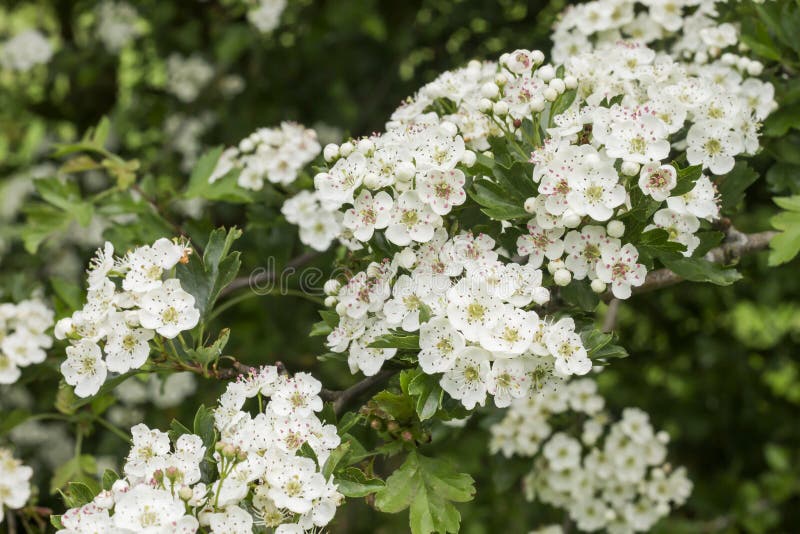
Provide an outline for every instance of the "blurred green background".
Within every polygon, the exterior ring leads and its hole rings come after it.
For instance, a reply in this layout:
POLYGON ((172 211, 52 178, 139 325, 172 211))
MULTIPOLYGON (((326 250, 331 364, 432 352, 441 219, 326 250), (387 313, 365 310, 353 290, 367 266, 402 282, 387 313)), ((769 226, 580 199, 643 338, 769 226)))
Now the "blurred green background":
MULTIPOLYGON (((504 0, 291 0, 276 31, 262 35, 247 22, 242 5, 235 1, 143 0, 133 3, 140 16, 141 35, 118 53, 111 53, 95 38, 95 1, 5 1, 0 10, 0 38, 5 39, 24 28, 37 27, 55 42, 52 62, 25 73, 0 72, 0 300, 19 300, 37 289, 56 295, 65 309, 69 298, 58 291, 60 279, 81 283, 83 266, 104 229, 83 229, 69 239, 48 241, 36 256, 26 253, 19 239, 27 218, 19 209, 37 173, 52 173, 59 163, 49 156, 52 143, 72 141, 106 115, 112 120, 112 150, 126 158, 137 158, 148 186, 162 192, 178 190, 185 182, 193 160, 208 147, 234 143, 258 127, 293 119, 318 129, 322 142, 379 130, 400 101, 445 70, 517 48, 550 49, 549 28, 566 3, 504 0), (198 54, 214 66, 214 77, 195 101, 186 104, 165 90, 167 56, 198 54)), ((741 259, 743 281, 725 288, 687 284, 632 298, 621 306, 618 324, 621 343, 631 352, 598 377, 612 413, 634 405, 649 411, 654 425, 670 432, 673 463, 686 466, 696 487, 688 503, 658 525, 658 532, 800 532, 800 265, 797 260, 779 268, 768 268, 763 253, 741 259)), ((522 532, 561 519, 557 511, 525 502, 519 480, 530 464, 489 457, 487 423, 498 415, 488 408, 463 429, 445 434, 431 446, 432 453, 448 457, 477 480, 477 500, 460 506, 465 533, 522 532)), ((341 364, 315 360, 324 350, 321 339, 306 336, 318 306, 295 298, 264 296, 228 309, 217 322, 235 328, 227 351, 248 363, 284 362, 291 370, 312 370, 332 389, 355 381, 341 364)), ((193 236, 205 235, 213 225, 238 225, 247 231, 236 247, 244 251, 242 275, 276 258, 278 267, 304 252, 293 228, 280 218, 281 192, 267 192, 264 202, 250 205, 188 206, 167 199, 163 203, 193 236)), ((774 132, 765 150, 752 164, 763 176, 751 189, 734 223, 743 232, 769 229, 773 195, 800 192, 800 132, 790 129, 774 132)), ((397 532, 407 530, 407 515, 385 516, 372 511, 366 502, 353 502, 338 513, 331 532, 397 532)), ((47 411, 54 401, 58 376, 55 366, 43 366, 22 379, 30 398, 8 388, 0 389, 1 408, 27 403, 47 411)), ((762 57, 783 106, 797 106, 800 90, 792 79, 798 56, 793 48, 774 41, 778 57, 762 57)), ((188 420, 200 402, 212 403, 222 385, 204 382, 192 399, 176 407, 145 411, 148 425, 165 428, 173 417, 188 420)), ((117 462, 125 445, 112 434, 89 436, 84 451, 117 462)), ((722 16, 745 21, 745 35, 761 36, 764 24, 744 3, 722 16)), ((42 457, 37 471, 42 504, 59 510, 61 502, 49 492, 48 461, 42 457)), ((159 233, 158 227, 135 224, 128 236, 104 235, 113 240, 145 240, 159 233)), ((328 271, 334 252, 316 257, 311 264, 328 271)), ((105 178, 88 176, 82 186, 87 191, 99 188, 105 178)), ((68 429, 60 429, 64 449, 72 448, 68 429)))

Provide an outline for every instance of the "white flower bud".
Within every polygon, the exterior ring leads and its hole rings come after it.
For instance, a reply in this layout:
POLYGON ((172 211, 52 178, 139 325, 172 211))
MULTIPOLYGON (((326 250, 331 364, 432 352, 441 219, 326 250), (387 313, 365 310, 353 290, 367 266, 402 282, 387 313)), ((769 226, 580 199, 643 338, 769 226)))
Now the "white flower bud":
POLYGON ((487 82, 482 85, 480 89, 481 96, 488 99, 494 99, 499 95, 500 91, 498 85, 493 82, 487 82))
POLYGON ((538 305, 542 305, 546 303, 550 300, 550 293, 548 289, 543 287, 538 287, 533 290, 532 294, 532 298, 534 302, 538 305))
POLYGON ((365 187, 372 190, 380 187, 380 177, 376 173, 372 172, 368 172, 363 179, 363 183, 365 187))
POLYGON ((337 295, 341 287, 341 282, 335 279, 331 279, 326 281, 323 287, 324 293, 329 296, 333 296, 337 295))
POLYGON ((540 67, 536 72, 537 76, 544 82, 548 82, 554 78, 556 73, 552 65, 547 64, 540 67))
POLYGON ((552 88, 548 87, 543 90, 543 95, 546 100, 550 102, 553 102, 558 97, 558 93, 552 88))
POLYGON ((478 109, 483 113, 487 113, 487 114, 491 112, 493 108, 493 103, 490 99, 482 98, 478 103, 478 109))
POLYGON ((338 301, 336 297, 332 296, 329 296, 324 299, 324 305, 329 308, 336 306, 338 301))
POLYGON ((726 53, 722 55, 721 59, 722 63, 728 66, 732 66, 736 65, 738 58, 735 54, 730 53, 726 53))
POLYGON ((554 280, 557 285, 561 286, 565 286, 569 284, 572 279, 572 275, 570 271, 566 269, 560 269, 555 272, 554 276, 554 280))
POLYGON ((747 68, 747 73, 752 76, 759 76, 763 71, 763 64, 758 61, 751 61, 747 68))
POLYGON ((525 211, 531 214, 535 213, 536 199, 536 197, 530 197, 524 202, 524 206, 525 211))
POLYGON ((606 285, 603 281, 599 279, 592 280, 591 287, 591 288, 594 292, 600 294, 606 291, 606 285))
POLYGON ((339 153, 340 151, 341 156, 346 157, 350 155, 354 150, 355 148, 353 144, 351 142, 347 141, 347 142, 341 144, 339 148, 339 153))
POLYGON ((507 115, 508 111, 508 104, 503 101, 498 101, 493 106, 493 110, 494 114, 500 117, 507 115))
POLYGON ((476 70, 480 69, 482 65, 480 61, 475 59, 473 59, 469 61, 467 65, 468 69, 475 70, 476 70))
POLYGON ((449 121, 442 121, 440 124, 440 128, 450 136, 454 137, 458 134, 458 130, 457 126, 453 123, 449 121))
POLYGON ((370 139, 365 138, 358 141, 357 145, 357 149, 360 153, 365 155, 373 151, 375 147, 374 142, 370 139))
POLYGON ((346 314, 347 307, 344 303, 340 302, 336 305, 335 310, 338 315, 343 316, 346 314))
POLYGON ((97 506, 102 509, 110 509, 115 504, 114 497, 111 491, 107 490, 103 490, 94 498, 93 503, 97 506))
POLYGON ((193 497, 193 491, 191 487, 187 486, 182 486, 184 487, 181 487, 178 493, 180 499, 184 501, 187 501, 193 497))
POLYGON ((546 104, 544 99, 541 95, 535 94, 531 99, 529 103, 529 107, 531 111, 536 113, 540 112, 544 110, 546 104))
POLYGON ((663 430, 656 433, 656 438, 660 443, 665 444, 669 443, 670 439, 670 438, 669 434, 665 431, 664 432, 663 430))
POLYGON ((703 64, 707 63, 708 59, 708 55, 704 52, 699 52, 697 53, 696 53, 694 58, 696 63, 703 64))
POLYGON ((239 150, 242 152, 250 152, 254 150, 255 146, 252 140, 248 138, 244 138, 240 143, 239 146, 239 150))
POLYGON ((565 227, 570 228, 575 228, 581 223, 582 217, 572 210, 568 208, 562 215, 561 222, 565 227))
POLYGON ((470 150, 465 150, 464 154, 462 155, 461 162, 468 167, 472 167, 476 161, 476 153, 470 150))
POLYGON ((333 143, 330 143, 325 146, 323 150, 323 155, 326 162, 330 162, 339 157, 339 146, 333 143))
POLYGON ((397 254, 398 264, 402 267, 409 270, 415 266, 417 259, 416 255, 411 248, 406 248, 397 254))
POLYGON ((399 181, 409 181, 415 176, 416 172, 415 166, 412 162, 408 161, 402 161, 395 166, 395 179, 399 181))
POLYGON ((547 266, 548 272, 551 274, 555 274, 558 270, 566 268, 562 259, 556 259, 549 262, 547 266))
POLYGON ((745 71, 747 70, 750 63, 750 59, 746 57, 740 57, 737 62, 737 68, 741 71, 745 71))
POLYGON ((564 79, 564 82, 567 89, 575 89, 578 85, 578 81, 576 77, 571 75, 567 75, 564 79))
POLYGON ((545 58, 545 56, 543 52, 539 50, 534 50, 530 52, 530 56, 534 64, 538 65, 544 62, 545 58))
POLYGON ((71 317, 66 317, 59 320, 56 324, 54 328, 54 335, 58 340, 62 340, 69 336, 73 331, 73 323, 71 317))
POLYGON ((502 87, 508 82, 508 76, 504 73, 500 72, 495 75, 494 82, 497 86, 502 87))
POLYGON ((563 79, 558 78, 554 78, 548 83, 549 87, 555 90, 559 94, 563 93, 566 89, 566 85, 563 79))
POLYGON ((615 238, 619 238, 623 236, 625 231, 625 227, 624 223, 618 220, 611 220, 607 225, 606 229, 609 236, 615 238))
POLYGON ((621 165, 621 171, 623 175, 628 176, 634 176, 638 175, 641 166, 637 163, 632 161, 624 161, 621 165))

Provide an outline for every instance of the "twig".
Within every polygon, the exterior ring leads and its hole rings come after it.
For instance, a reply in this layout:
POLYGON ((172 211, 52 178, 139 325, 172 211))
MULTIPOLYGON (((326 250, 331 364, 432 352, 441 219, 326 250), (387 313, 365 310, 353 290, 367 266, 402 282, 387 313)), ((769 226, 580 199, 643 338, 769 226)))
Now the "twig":
MULTIPOLYGON (((277 279, 277 273, 270 270, 265 270, 245 276, 238 277, 221 291, 220 297, 226 296, 242 288, 252 288, 257 286, 277 279)), ((286 264, 285 269, 301 267, 309 263, 320 255, 316 252, 307 252, 291 260, 286 264)))
POLYGON ((383 387, 384 384, 400 371, 400 369, 385 369, 372 376, 365 378, 346 389, 341 391, 335 391, 323 389, 320 394, 321 398, 325 401, 333 402, 334 406, 334 411, 338 416, 345 411, 355 401, 361 397, 370 396, 383 387))
MULTIPOLYGON (((770 241, 778 232, 768 231, 750 234, 744 234, 731 227, 728 232, 728 238, 725 243, 711 250, 706 254, 705 259, 717 263, 729 263, 742 255, 766 249, 770 241)), ((632 288, 632 294, 639 294, 674 285, 684 280, 682 277, 667 269, 658 269, 647 274, 644 284, 640 286, 632 288)), ((610 302, 613 298, 609 292, 604 297, 605 301, 610 302)))
POLYGON ((602 332, 607 333, 613 331, 616 325, 618 312, 621 301, 618 299, 614 298, 609 301, 607 309, 602 327, 602 332))

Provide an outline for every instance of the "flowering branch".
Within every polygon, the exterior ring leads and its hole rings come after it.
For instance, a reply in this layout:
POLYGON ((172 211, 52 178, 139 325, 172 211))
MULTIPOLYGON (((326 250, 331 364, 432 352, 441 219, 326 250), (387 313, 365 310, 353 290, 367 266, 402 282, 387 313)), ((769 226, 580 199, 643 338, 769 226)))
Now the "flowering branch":
MULTIPOLYGON (((775 236, 777 232, 767 231, 750 234, 744 234, 731 227, 728 232, 728 239, 726 243, 709 251, 706 256, 707 260, 717 263, 727 263, 745 254, 759 251, 767 248, 771 239, 775 236)), ((643 293, 680 283, 684 278, 665 268, 649 272, 644 284, 638 287, 631 288, 634 294, 643 293)), ((609 293, 604 300, 609 301, 613 298, 609 293)))
POLYGON ((395 375, 401 369, 383 369, 376 374, 365 378, 346 389, 339 391, 323 389, 320 394, 321 398, 325 401, 334 402, 334 410, 337 416, 345 412, 351 405, 356 400, 360 397, 371 395, 383 387, 383 385, 395 375))

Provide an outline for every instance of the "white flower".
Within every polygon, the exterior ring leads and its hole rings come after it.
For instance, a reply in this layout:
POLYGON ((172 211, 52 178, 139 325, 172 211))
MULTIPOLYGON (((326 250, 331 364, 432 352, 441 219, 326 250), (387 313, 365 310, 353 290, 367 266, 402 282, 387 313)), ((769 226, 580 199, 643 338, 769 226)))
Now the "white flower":
POLYGON ((123 263, 128 270, 122 285, 126 291, 144 292, 158 288, 162 285, 162 276, 165 270, 168 270, 175 266, 185 253, 184 247, 162 237, 151 246, 145 246, 138 248, 126 256, 123 263))
POLYGON ((322 496, 326 488, 325 478, 317 472, 315 462, 310 458, 284 456, 280 458, 281 462, 267 470, 266 480, 270 487, 268 491, 269 496, 279 508, 285 508, 294 513, 304 514, 311 510, 314 500, 322 496))
POLYGON ((145 363, 150 351, 149 341, 153 338, 154 334, 152 330, 140 328, 132 328, 123 320, 119 320, 109 331, 104 348, 106 355, 106 362, 109 371, 117 373, 124 373, 131 369, 138 369, 145 363))
POLYGON ((560 239, 565 230, 562 226, 546 230, 541 228, 533 218, 527 223, 528 234, 520 236, 516 241, 517 250, 520 255, 529 257, 528 264, 535 268, 540 267, 545 257, 550 260, 554 260, 560 258, 564 251, 564 242, 560 239))
POLYGON ((425 373, 430 374, 447 371, 453 366, 456 357, 465 346, 465 340, 463 335, 451 325, 447 319, 442 317, 436 317, 421 325, 419 336, 420 351, 418 356, 420 365, 425 373))
POLYGON ((374 196, 365 188, 356 199, 353 207, 345 212, 343 226, 351 230, 355 238, 365 243, 371 239, 375 229, 381 229, 386 228, 390 220, 390 212, 393 202, 391 197, 385 192, 379 192, 374 196))
POLYGON ((32 468, 24 465, 18 460, 13 457, 10 450, 4 448, 0 448, 0 524, 3 519, 3 508, 6 507, 13 510, 23 508, 27 502, 31 494, 30 480, 33 474, 32 468))
POLYGON ((719 200, 715 186, 707 176, 701 176, 697 181, 693 189, 689 192, 677 197, 671 197, 667 199, 667 205, 670 209, 682 214, 686 214, 711 221, 717 219, 719 215, 719 200))
POLYGON ((199 321, 200 313, 195 307, 195 300, 193 296, 183 290, 178 279, 171 278, 166 280, 161 287, 148 292, 142 297, 140 305, 140 322, 144 328, 154 330, 159 334, 169 339, 175 338, 180 332, 194 328, 199 321))
POLYGON ((2 50, 0 50, 0 64, 4 68, 24 72, 29 70, 37 65, 49 62, 53 54, 53 50, 52 46, 45 36, 35 30, 26 30, 16 35, 12 38, 2 44, 2 50))
POLYGON ((689 130, 686 137, 687 145, 686 153, 689 164, 694 165, 702 164, 704 168, 708 168, 713 174, 724 175, 732 170, 735 163, 734 156, 742 152, 744 148, 740 134, 727 128, 716 121, 708 121, 694 124, 689 130))
POLYGON ((468 279, 464 278, 454 285, 447 293, 448 303, 446 313, 452 325, 462 333, 468 341, 477 342, 484 331, 490 329, 497 323, 502 304, 500 300, 487 292, 485 286, 477 286, 468 279))
POLYGON ((170 452, 170 442, 168 434, 155 429, 151 429, 142 423, 131 428, 133 444, 127 457, 124 469, 125 474, 140 479, 148 479, 152 474, 154 470, 162 466, 161 459, 170 452))
MULTIPOLYGON (((396 281, 392 290, 394 298, 385 302, 383 309, 387 323, 392 326, 401 326, 405 331, 412 332, 418 330, 420 326, 420 312, 423 306, 427 306, 426 302, 434 303, 431 297, 432 289, 427 278, 423 276, 410 277, 402 274, 396 281)), ((431 310, 435 313, 439 309, 431 310)))
POLYGON ((575 325, 572 318, 563 318, 554 324, 547 327, 544 338, 547 349, 555 358, 555 370, 564 375, 578 374, 582 376, 591 370, 592 364, 588 356, 579 334, 575 330, 575 325))
POLYGON ((673 165, 660 165, 657 163, 648 163, 642 167, 638 184, 643 193, 650 196, 655 200, 661 202, 665 200, 670 196, 670 191, 677 185, 677 172, 673 165))
POLYGON ((507 305, 497 310, 498 319, 492 327, 481 331, 479 337, 481 346, 494 354, 495 357, 512 357, 526 352, 533 341, 534 332, 539 328, 539 317, 535 312, 524 310, 507 305))
POLYGON ((198 527, 198 522, 193 516, 185 515, 184 505, 177 497, 173 497, 168 491, 153 488, 143 485, 137 485, 119 499, 115 506, 113 519, 115 527, 145 534, 163 534, 183 532, 194 532, 198 527))
POLYGON ((494 402, 497 407, 506 407, 510 405, 513 399, 523 398, 528 392, 530 388, 530 384, 528 376, 528 370, 524 362, 519 359, 502 359, 493 362, 487 383, 487 391, 494 396, 494 402))
POLYGON ((114 252, 114 247, 110 242, 106 242, 103 248, 97 250, 95 256, 91 261, 88 273, 88 290, 96 290, 101 288, 105 282, 106 277, 115 266, 115 260, 113 256, 114 252))
POLYGON ((253 525, 253 517, 246 511, 238 506, 232 505, 226 507, 223 513, 213 513, 208 516, 209 525, 212 531, 216 534, 251 534, 253 525))
POLYGON ((669 155, 670 145, 667 139, 668 132, 664 123, 656 117, 648 114, 642 116, 614 123, 611 128, 613 133, 605 140, 607 154, 613 158, 618 158, 643 164, 664 159, 669 155))
POLYGON ((352 203, 355 190, 362 184, 366 170, 366 158, 359 152, 355 152, 346 158, 339 159, 327 173, 317 174, 313 180, 320 199, 326 207, 334 209, 346 203, 352 203))
POLYGON ((322 410, 322 400, 318 395, 322 387, 321 383, 308 373, 296 373, 292 380, 277 387, 271 401, 271 407, 278 415, 288 415, 293 414, 300 418, 310 416, 315 412, 322 410))
POLYGON ((653 217, 654 225, 644 228, 647 230, 654 228, 661 228, 668 232, 670 241, 680 243, 686 246, 686 250, 681 253, 687 257, 691 256, 695 249, 700 243, 700 239, 695 234, 700 226, 699 220, 691 214, 682 214, 670 209, 661 209, 655 213, 653 217))
POLYGON ((560 432, 553 435, 551 439, 545 445, 543 449, 543 455, 548 461, 549 467, 555 471, 561 471, 577 467, 580 462, 581 446, 579 442, 563 433, 560 432))
POLYGON ((405 191, 397 200, 391 212, 391 220, 385 233, 387 239, 394 244, 401 246, 407 246, 413 241, 423 243, 433 239, 435 227, 442 225, 442 218, 432 211, 431 207, 423 203, 418 194, 413 191, 405 191))
POLYGON ((439 215, 446 215, 456 206, 463 204, 466 199, 466 193, 464 189, 465 175, 461 170, 451 169, 446 171, 437 169, 430 169, 417 178, 417 191, 422 201, 431 206, 432 211, 439 215))
POLYGON ((105 381, 107 374, 107 367, 101 356, 101 351, 98 345, 89 340, 83 339, 76 344, 66 348, 67 359, 62 363, 60 368, 66 382, 70 385, 75 386, 75 394, 80 397, 86 397, 96 394, 105 381))
POLYGON ((590 279, 596 278, 595 270, 597 263, 601 258, 601 251, 605 248, 620 246, 620 240, 608 237, 605 228, 600 226, 586 225, 580 231, 572 230, 564 238, 566 257, 564 261, 567 268, 573 273, 573 277, 577 280, 582 280, 588 275, 590 279))
POLYGON ((484 405, 485 401, 490 370, 490 364, 491 354, 487 351, 478 347, 466 347, 458 355, 452 368, 445 373, 440 380, 441 387, 454 399, 460 400, 466 409, 473 409, 476 404, 484 405))
POLYGON ((645 282, 646 270, 644 265, 636 263, 639 255, 635 247, 629 243, 621 248, 613 245, 603 248, 601 255, 601 259, 597 264, 596 269, 598 278, 607 284, 611 284, 611 290, 616 298, 627 299, 631 294, 631 286, 640 286, 645 282))

